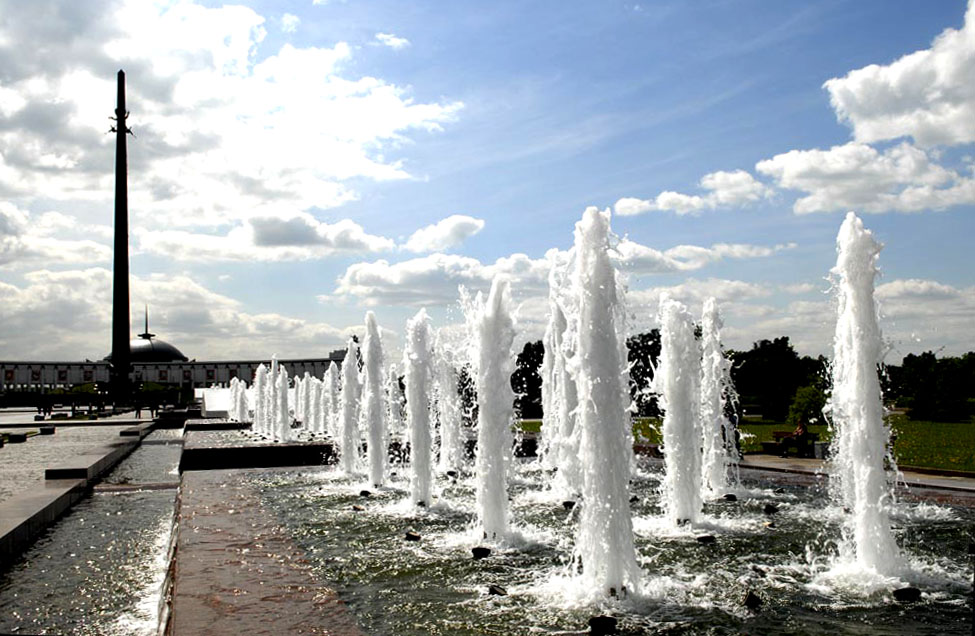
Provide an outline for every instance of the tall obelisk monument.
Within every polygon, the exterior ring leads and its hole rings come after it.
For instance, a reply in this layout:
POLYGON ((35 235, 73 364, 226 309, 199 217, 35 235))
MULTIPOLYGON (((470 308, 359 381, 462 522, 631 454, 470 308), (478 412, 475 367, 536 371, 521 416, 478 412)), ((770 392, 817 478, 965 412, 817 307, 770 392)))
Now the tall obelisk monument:
POLYGON ((124 71, 119 70, 118 75, 117 93, 116 124, 112 129, 116 134, 115 195, 114 224, 113 304, 111 387, 112 398, 117 403, 127 403, 130 392, 129 377, 131 369, 130 340, 128 231, 127 184, 127 156, 126 135, 131 132, 126 125, 125 78, 124 71))

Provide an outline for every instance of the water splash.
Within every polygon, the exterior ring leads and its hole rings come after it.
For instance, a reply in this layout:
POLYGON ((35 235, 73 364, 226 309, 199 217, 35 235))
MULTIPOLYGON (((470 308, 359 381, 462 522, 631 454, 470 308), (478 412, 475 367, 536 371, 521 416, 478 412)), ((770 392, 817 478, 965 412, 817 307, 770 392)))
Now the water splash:
POLYGON ((371 483, 376 487, 382 486, 385 481, 387 462, 387 448, 388 438, 386 426, 383 371, 384 367, 384 357, 381 337, 374 313, 370 310, 365 317, 366 332, 363 349, 364 392, 362 406, 362 423, 368 433, 369 474, 371 483))
POLYGON ((477 450, 475 461, 477 510, 477 523, 486 539, 501 541, 507 537, 509 530, 508 475, 512 458, 512 437, 511 428, 514 418, 513 402, 514 394, 510 384, 510 378, 514 370, 514 355, 512 349, 515 332, 508 281, 496 276, 486 301, 480 292, 472 301, 464 302, 472 349, 471 355, 476 381, 478 409, 478 427, 477 450))
POLYGON ((464 446, 461 406, 458 383, 459 375, 454 365, 454 357, 450 346, 445 337, 445 333, 442 329, 438 334, 436 350, 436 385, 438 400, 438 412, 440 424, 440 451, 438 469, 443 472, 459 470, 463 466, 464 446))
POLYGON ((703 437, 702 476, 701 492, 702 498, 721 497, 729 488, 729 471, 736 467, 738 456, 734 441, 734 432, 725 412, 729 402, 733 402, 734 390, 730 376, 730 364, 722 350, 719 331, 723 325, 719 313, 716 299, 712 297, 705 300, 702 321, 702 369, 701 392, 701 421, 703 437))
POLYGON ((338 432, 340 450, 339 465, 346 474, 351 475, 357 473, 359 460, 360 433, 358 426, 358 410, 360 406, 361 388, 360 375, 358 365, 359 345, 354 339, 350 337, 342 367, 342 388, 339 409, 338 432))
POLYGON ((617 274, 610 260, 610 213, 592 207, 587 209, 575 229, 576 264, 572 283, 579 307, 577 352, 572 367, 579 398, 580 453, 583 499, 576 544, 576 562, 582 566, 582 578, 592 588, 609 594, 612 590, 638 592, 640 575, 634 547, 628 485, 633 454, 631 425, 628 411, 628 371, 625 352, 625 337, 622 331, 623 301, 617 274))
POLYGON ((701 489, 701 445, 702 435, 699 414, 701 363, 701 352, 695 336, 692 318, 684 304, 664 296, 660 301, 659 316, 661 335, 660 364, 654 376, 653 388, 660 397, 660 406, 665 412, 663 426, 663 448, 665 463, 665 478, 662 485, 665 514, 673 523, 695 522, 699 520, 702 508, 701 489))
POLYGON ((407 406, 407 428, 409 432, 411 476, 410 483, 410 496, 413 504, 430 507, 432 496, 431 492, 433 479, 431 456, 432 452, 432 443, 430 403, 433 376, 432 361, 432 336, 428 316, 422 308, 414 317, 407 322, 406 335, 406 344, 403 360, 405 375, 407 406))
POLYGON ((837 236, 838 262, 833 270, 837 303, 837 316, 832 367, 833 382, 831 404, 835 451, 831 468, 831 488, 842 506, 850 510, 843 523, 844 555, 862 567, 882 575, 893 575, 902 570, 903 562, 892 534, 889 519, 891 487, 883 470, 891 433, 884 421, 878 366, 882 362, 883 345, 874 295, 877 259, 882 246, 863 225, 862 221, 851 212, 844 221, 837 236))

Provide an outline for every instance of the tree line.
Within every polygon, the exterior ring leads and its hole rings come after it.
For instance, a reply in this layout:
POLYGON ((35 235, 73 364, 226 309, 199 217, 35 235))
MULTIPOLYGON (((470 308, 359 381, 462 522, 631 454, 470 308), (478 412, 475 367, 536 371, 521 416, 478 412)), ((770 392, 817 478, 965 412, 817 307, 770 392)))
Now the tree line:
MULTIPOLYGON (((726 352, 732 363, 731 375, 738 395, 738 415, 760 416, 763 420, 794 423, 801 417, 811 423, 820 421, 829 390, 829 360, 824 357, 799 356, 787 336, 754 342, 750 350, 726 352)), ((886 405, 905 409, 908 417, 918 420, 967 421, 975 414, 975 351, 956 357, 938 357, 931 351, 919 355, 909 354, 900 365, 885 365, 879 369, 886 405)), ((655 417, 660 415, 656 398, 648 389, 661 352, 659 329, 628 337, 626 345, 630 374, 630 392, 637 416, 655 417)), ((542 417, 540 370, 544 353, 543 342, 539 340, 526 343, 518 357, 511 383, 516 395, 515 407, 523 419, 538 419, 542 417)))

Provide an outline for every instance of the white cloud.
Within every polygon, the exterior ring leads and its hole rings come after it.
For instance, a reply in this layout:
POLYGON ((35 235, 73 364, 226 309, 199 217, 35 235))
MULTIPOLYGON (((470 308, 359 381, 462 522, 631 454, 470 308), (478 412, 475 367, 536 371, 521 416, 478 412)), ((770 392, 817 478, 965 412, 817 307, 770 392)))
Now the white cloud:
POLYGON ((43 264, 82 264, 106 262, 111 259, 111 250, 107 245, 88 239, 67 239, 50 236, 66 229, 76 229, 77 225, 72 217, 52 212, 42 214, 36 220, 30 214, 5 201, 0 201, 0 267, 13 268, 43 264))
MULTIPOLYGON (((309 350, 320 351, 324 356, 331 349, 340 347, 355 327, 340 328, 327 324, 270 313, 255 314, 244 311, 236 300, 212 291, 185 275, 171 276, 154 275, 131 278, 131 317, 133 326, 141 323, 143 303, 149 304, 151 329, 161 338, 175 345, 192 359, 231 359, 262 358, 275 351, 281 357, 307 357, 309 350)), ((27 273, 23 287, 0 282, 0 320, 5 325, 0 337, 0 347, 9 359, 61 359, 66 360, 99 359, 110 350, 112 274, 104 267, 81 270, 55 272, 44 270, 27 273)))
POLYGON ((422 257, 392 264, 385 260, 357 263, 350 266, 340 278, 334 293, 337 297, 354 298, 366 306, 393 305, 417 306, 455 303, 458 298, 458 288, 461 284, 473 291, 488 289, 495 275, 502 274, 510 278, 513 295, 523 297, 541 293, 547 290, 550 254, 541 259, 532 259, 521 253, 498 259, 494 264, 486 265, 474 258, 458 255, 437 253, 422 257))
POLYGON ((356 76, 347 71, 354 50, 342 41, 329 48, 285 45, 274 51, 265 42, 265 17, 242 6, 205 7, 188 0, 174 3, 149 3, 138 0, 109 0, 50 11, 43 1, 6 4, 0 32, 0 64, 5 71, 0 107, 6 121, 0 136, 0 195, 25 208, 42 192, 46 200, 105 203, 111 201, 113 140, 105 134, 115 95, 114 73, 121 65, 127 72, 129 123, 138 136, 129 145, 129 192, 134 224, 163 228, 231 225, 249 216, 266 216, 269 208, 299 211, 333 207, 357 198, 352 180, 410 179, 410 171, 397 153, 415 132, 434 132, 453 119, 463 104, 449 101, 419 102, 409 90, 375 77, 356 76), (47 19, 54 12, 64 20, 47 19))
POLYGON ((671 210, 681 215, 722 208, 738 207, 770 196, 769 188, 757 180, 750 174, 742 169, 733 171, 719 171, 708 174, 701 178, 699 186, 708 192, 703 195, 691 195, 670 191, 661 192, 654 200, 643 200, 629 197, 619 198, 614 207, 616 214, 623 216, 631 216, 655 210, 671 210))
POLYGON ((407 47, 411 44, 409 40, 405 38, 399 37, 393 34, 380 32, 375 34, 376 41, 383 45, 395 50, 399 50, 407 47))
POLYGON ((907 55, 888 65, 871 65, 852 71, 842 78, 832 78, 824 84, 839 120, 851 124, 855 140, 862 142, 873 142, 910 136, 921 146, 966 144, 975 141, 975 26, 975 0, 969 0, 963 27, 959 30, 949 28, 936 38, 930 48, 907 55))
POLYGON ((286 33, 295 33, 301 21, 299 17, 293 14, 286 13, 281 16, 281 29, 286 33))
POLYGON ((464 215, 451 215, 434 224, 425 227, 418 230, 411 235, 403 247, 407 250, 415 252, 429 252, 445 250, 458 246, 466 239, 480 232, 486 224, 484 220, 464 215))
POLYGON ((853 209, 864 212, 884 212, 889 211, 912 212, 930 209, 936 210, 975 202, 975 178, 957 173, 933 162, 926 152, 905 142, 881 152, 865 144, 853 142, 825 150, 793 150, 759 162, 756 166, 757 171, 773 178, 780 187, 802 191, 807 194, 795 200, 793 209, 796 213, 827 212, 853 209))
POLYGON ((782 244, 773 246, 760 246, 745 244, 716 244, 709 247, 686 245, 681 245, 662 251, 658 250, 624 239, 617 245, 618 262, 624 271, 638 275, 698 270, 709 264, 728 258, 739 259, 768 257, 780 251, 795 248, 795 243, 782 244))
POLYGON ((189 261, 286 261, 320 259, 339 254, 386 251, 395 248, 392 239, 369 234, 359 225, 347 219, 331 224, 319 221, 309 214, 302 213, 287 217, 277 216, 253 217, 224 234, 212 234, 196 233, 179 230, 141 230, 136 232, 139 249, 146 252, 189 261))

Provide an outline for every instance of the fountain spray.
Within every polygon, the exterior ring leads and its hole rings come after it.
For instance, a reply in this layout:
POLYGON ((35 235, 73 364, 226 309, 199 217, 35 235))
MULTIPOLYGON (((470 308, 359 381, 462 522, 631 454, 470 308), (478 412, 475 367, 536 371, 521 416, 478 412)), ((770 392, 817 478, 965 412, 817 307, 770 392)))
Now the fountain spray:
POLYGON ((369 468, 370 479, 375 488, 384 485, 387 462, 387 437, 383 384, 384 357, 380 332, 373 311, 368 311, 365 316, 366 334, 363 347, 364 377, 364 392, 362 408, 362 422, 368 432, 369 439, 368 446, 369 468))
POLYGON ((883 358, 883 345, 874 295, 875 279, 878 273, 876 262, 882 247, 852 211, 844 220, 837 237, 838 262, 832 272, 835 281, 837 316, 832 367, 832 386, 831 406, 835 451, 831 472, 831 490, 852 513, 844 519, 843 538, 848 555, 861 566, 885 575, 892 575, 902 569, 902 561, 890 528, 889 515, 891 488, 883 471, 891 432, 884 421, 878 370, 883 358))
POLYGON ((478 408, 478 427, 477 450, 475 461, 477 512, 477 521, 486 539, 496 541, 504 540, 509 530, 508 480, 512 454, 512 434, 514 393, 510 383, 515 357, 512 350, 515 328, 510 307, 511 303, 509 285, 506 279, 495 276, 487 299, 479 292, 472 302, 465 302, 465 315, 470 332, 471 356, 475 372, 478 408))
POLYGON ((429 506, 431 502, 431 492, 433 479, 431 458, 432 452, 432 441, 430 407, 430 398, 433 378, 432 359, 432 337, 428 316, 422 308, 414 317, 407 322, 406 335, 406 343, 403 360, 405 375, 407 406, 407 427, 409 432, 411 473, 410 486, 412 502, 417 505, 429 506))
POLYGON ((653 388, 660 397, 660 405, 665 412, 663 426, 663 449, 665 461, 665 476, 662 486, 662 496, 666 516, 678 524, 698 521, 702 509, 701 488, 701 447, 702 435, 699 413, 700 400, 701 352, 694 334, 693 321, 686 307, 678 301, 665 297, 660 300, 659 319, 661 327, 661 347, 660 364, 653 379, 653 388))
POLYGON ((338 431, 340 450, 340 468, 348 475, 354 474, 357 469, 360 439, 360 434, 357 421, 360 404, 361 386, 358 364, 359 345, 355 339, 350 337, 346 353, 342 366, 342 390, 339 408, 338 431))
POLYGON ((579 397, 580 455, 582 467, 582 507, 576 543, 576 563, 581 565, 583 578, 589 586, 610 594, 639 590, 639 573, 634 546, 628 487, 633 454, 631 422, 627 408, 629 401, 621 287, 610 259, 610 213, 590 206, 575 227, 575 268, 572 284, 578 303, 577 349, 571 365, 579 397))
POLYGON ((702 341, 701 420, 703 436, 702 497, 720 497, 728 489, 729 469, 736 465, 738 457, 734 442, 734 432, 724 410, 729 402, 733 400, 734 392, 730 376, 730 365, 721 348, 720 331, 722 325, 716 299, 712 297, 705 300, 702 321, 702 341))
POLYGON ((449 345, 445 340, 445 333, 442 329, 438 334, 435 368, 438 399, 438 411, 440 423, 440 451, 438 467, 442 472, 456 471, 461 468, 464 449, 462 435, 462 419, 460 399, 458 388, 459 377, 453 363, 453 358, 449 345))

